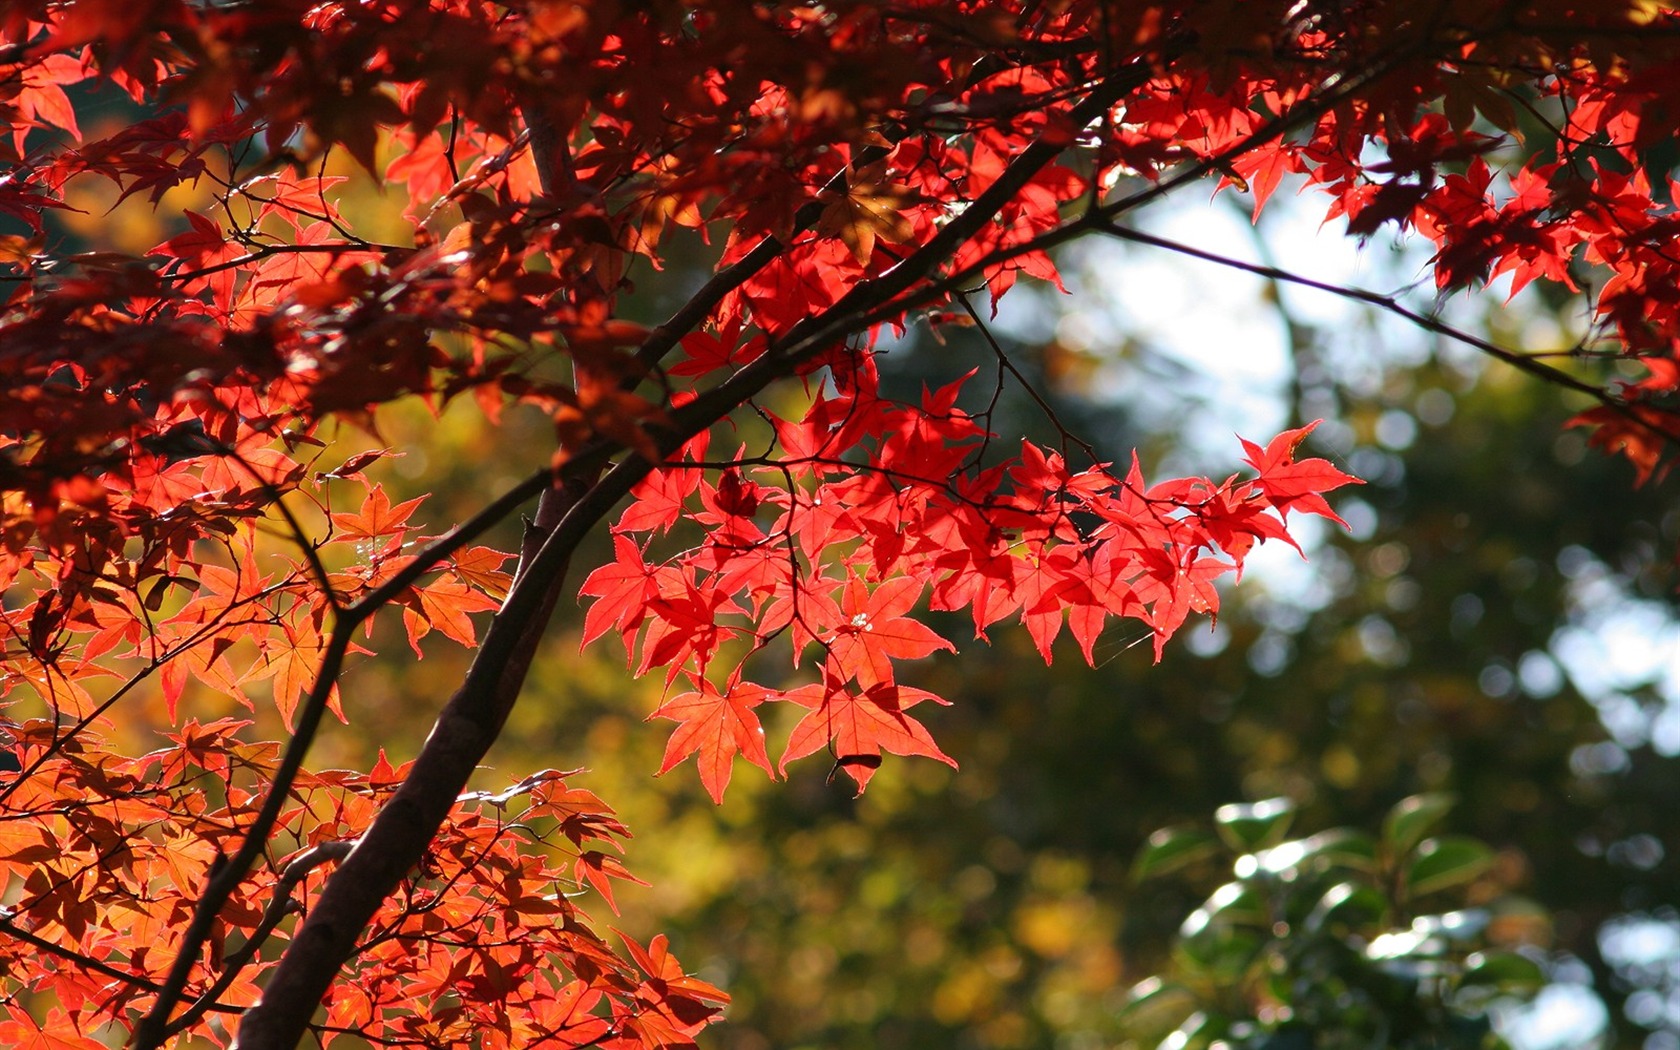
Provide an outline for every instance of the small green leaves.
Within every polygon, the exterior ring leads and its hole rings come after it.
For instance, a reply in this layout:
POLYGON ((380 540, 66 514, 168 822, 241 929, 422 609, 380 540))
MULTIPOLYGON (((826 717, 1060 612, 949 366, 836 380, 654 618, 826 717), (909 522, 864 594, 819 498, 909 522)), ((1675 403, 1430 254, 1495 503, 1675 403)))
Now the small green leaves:
POLYGON ((1471 881, 1486 871, 1493 863, 1494 853, 1488 846, 1476 840, 1458 835, 1425 840, 1419 847, 1416 858, 1406 870, 1406 886, 1413 898, 1471 881))
POLYGON ((1382 842, 1391 857, 1398 858, 1403 856, 1424 839, 1455 805, 1457 799, 1449 793, 1428 793, 1411 796, 1401 800, 1388 813, 1383 823, 1382 842))
POLYGON ((1215 813, 1215 821, 1220 837, 1233 849, 1243 852, 1250 852, 1276 845, 1282 841, 1295 814, 1295 802, 1285 797, 1278 797, 1248 804, 1230 804, 1220 807, 1215 813))
POLYGON ((1125 1046, 1175 1050, 1269 1050, 1318 1045, 1382 1046, 1400 1050, 1483 1050, 1494 1045, 1488 1010, 1500 998, 1533 994, 1544 978, 1539 966, 1507 946, 1545 933, 1518 898, 1500 897, 1480 907, 1415 914, 1414 901, 1465 886, 1490 872, 1495 850, 1471 837, 1436 834, 1455 800, 1443 793, 1407 797, 1388 813, 1379 835, 1352 828, 1336 828, 1297 838, 1286 838, 1296 807, 1284 798, 1221 807, 1214 816, 1217 835, 1181 826, 1153 834, 1133 865, 1135 882, 1168 872, 1200 873, 1195 866, 1227 850, 1232 874, 1183 920, 1175 942, 1170 970, 1133 988, 1119 1015, 1125 1046))
POLYGON ((1179 871, 1219 853, 1219 842, 1213 835, 1203 830, 1185 827, 1172 827, 1158 830, 1151 835, 1133 863, 1131 877, 1134 883, 1179 871))

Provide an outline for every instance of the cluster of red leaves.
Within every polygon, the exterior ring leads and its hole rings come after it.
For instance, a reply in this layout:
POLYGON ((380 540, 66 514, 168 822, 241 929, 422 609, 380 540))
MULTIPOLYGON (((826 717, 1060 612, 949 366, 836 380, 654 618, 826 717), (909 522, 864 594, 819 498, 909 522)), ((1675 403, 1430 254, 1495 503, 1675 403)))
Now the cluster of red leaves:
MULTIPOLYGON (((6 687, 46 699, 50 717, 27 719, 6 734, 22 774, 0 780, 0 871, 8 876, 8 906, 0 910, 0 970, 62 1006, 54 1033, 64 1046, 98 1046, 91 1035, 105 1019, 133 1019, 150 1007, 176 941, 209 875, 236 847, 271 785, 280 745, 239 739, 250 720, 182 718, 167 747, 130 757, 98 732, 117 703, 156 689, 171 721, 189 683, 246 706, 272 704, 286 722, 321 668, 329 610, 350 606, 412 563, 417 499, 394 505, 359 473, 383 453, 362 453, 331 473, 315 473, 280 452, 186 457, 162 470, 159 484, 132 494, 107 493, 105 511, 136 515, 130 499, 167 518, 170 507, 212 516, 228 493, 259 484, 315 495, 321 528, 314 546, 324 582, 302 561, 277 573, 252 529, 227 527, 220 558, 163 536, 152 561, 124 562, 126 576, 105 575, 75 601, 43 581, 15 581, 34 601, 6 611, 6 687), (336 511, 328 493, 354 490, 354 510, 336 511)), ((602 801, 550 771, 525 778, 504 793, 464 796, 401 896, 387 902, 356 960, 352 980, 331 1002, 320 1032, 452 1046, 472 1032, 487 1045, 668 1045, 687 1041, 726 998, 678 970, 659 939, 645 949, 626 936, 623 956, 592 931, 574 896, 588 886, 613 907, 612 881, 632 877, 616 858, 625 830, 602 801)), ((311 884, 289 866, 316 846, 353 843, 405 773, 381 761, 368 772, 304 773, 290 783, 269 859, 215 923, 185 996, 197 1028, 247 1007, 311 884)), ((504 553, 469 545, 393 596, 412 646, 434 629, 469 647, 477 640, 471 613, 493 609, 508 587, 504 553)), ((36 1021, 13 999, 3 1029, 24 1046, 36 1021)))
MULTIPOLYGON (((1673 13, 1646 0, 1463 0, 1425 18, 1403 1, 840 0, 819 5, 690 2, 17 0, 0 11, 0 470, 1 697, 22 772, 0 782, 0 1038, 73 1047, 142 1016, 221 1042, 290 932, 340 843, 362 836, 402 771, 282 774, 273 745, 245 742, 246 724, 188 706, 208 694, 307 723, 336 697, 350 630, 397 606, 414 649, 433 630, 468 646, 511 588, 502 553, 430 532, 363 475, 380 455, 326 455, 322 425, 404 397, 475 398, 492 421, 513 401, 548 413, 568 483, 645 470, 615 531, 614 560, 587 576, 586 641, 618 632, 634 669, 683 686, 656 713, 678 722, 663 767, 696 754, 705 787, 721 798, 737 754, 772 772, 756 709, 773 700, 804 708, 776 767, 824 750, 862 789, 886 752, 949 760, 910 709, 937 696, 898 682, 898 663, 951 648, 914 610, 967 610, 977 634, 1014 616, 1049 660, 1064 626, 1089 661, 1110 618, 1132 620, 1159 647, 1263 539, 1284 540, 1290 510, 1333 517, 1321 494, 1349 480, 1325 461, 1296 456, 1304 429, 1246 449, 1253 476, 1162 482, 996 435, 958 404, 959 382, 902 404, 882 396, 871 357, 882 331, 1005 293, 1021 274, 1055 281, 1051 250, 1203 175, 1251 190, 1258 208, 1290 173, 1306 178, 1360 236, 1394 224, 1432 238, 1443 290, 1508 274, 1576 287, 1602 272, 1594 306, 1616 348, 1647 361, 1651 377, 1626 391, 1604 390, 1595 439, 1654 471, 1673 425, 1680 317, 1672 193, 1652 190, 1646 155, 1676 127, 1680 38, 1673 13), (142 256, 68 242, 53 221, 91 182, 163 208, 177 190, 209 197, 142 256), (619 316, 629 274, 659 270, 672 243, 719 238, 717 272, 666 324, 651 330, 619 316), (335 153, 408 196, 407 228, 377 238, 337 204, 335 153), (204 925, 195 902, 271 801, 283 802, 255 867, 204 925), (157 699, 172 736, 162 752, 119 741, 117 713, 157 699), (812 670, 793 687, 753 683, 744 663, 769 648, 812 670), (1499 171, 1501 141, 1522 132, 1550 142, 1499 171), (800 410, 762 392, 791 376, 807 383, 800 410), (182 994, 162 992, 172 953, 192 962, 182 994), (733 425, 762 447, 711 454, 733 425), (93 107, 137 115, 115 130, 88 119, 93 107)), ((593 796, 541 774, 498 796, 461 798, 419 867, 376 917, 318 1036, 434 1044, 678 1047, 717 1012, 721 994, 684 974, 659 941, 611 952, 567 894, 587 885, 610 900, 619 825, 593 796)), ((473 524, 482 529, 520 504, 508 498, 473 524)))
POLYGON ((945 700, 897 682, 893 664, 954 647, 910 614, 926 596, 931 610, 970 611, 977 638, 1005 617, 1018 616, 1047 662, 1065 622, 1088 663, 1110 618, 1139 620, 1153 638, 1156 655, 1190 613, 1217 613, 1219 576, 1240 572, 1246 553, 1267 538, 1291 542, 1283 524, 1291 508, 1339 520, 1319 495, 1353 480, 1323 459, 1296 460, 1294 451, 1312 427, 1284 433, 1265 449, 1249 444, 1254 479, 1185 479, 1147 486, 1135 458, 1123 476, 1100 463, 1074 472, 1061 455, 1025 442, 1013 463, 977 468, 991 435, 956 403, 962 381, 925 393, 919 406, 883 400, 866 354, 861 368, 833 368, 834 388, 819 393, 798 420, 763 412, 774 428, 769 448, 751 457, 739 450, 719 473, 704 468, 710 446, 704 435, 685 446, 681 459, 648 476, 615 528, 615 560, 591 573, 581 591, 596 599, 586 618, 583 643, 616 630, 636 674, 663 667, 668 685, 682 675, 696 688, 661 705, 656 715, 679 721, 661 772, 696 753, 704 785, 721 802, 735 753, 771 772, 755 706, 782 700, 810 709, 793 731, 780 763, 825 749, 862 791, 886 752, 950 760, 906 709, 924 699, 945 700), (821 683, 779 691, 743 680, 743 662, 784 636, 796 667, 815 649, 821 683), (682 528, 683 550, 650 563, 649 546, 684 521, 704 527, 696 543, 682 528))
MULTIPOLYGON (((591 930, 574 898, 576 884, 592 885, 611 906, 613 880, 631 878, 615 857, 627 832, 599 798, 551 769, 528 776, 502 793, 466 796, 434 839, 424 861, 371 925, 348 980, 328 1005, 321 1032, 439 1046, 661 1046, 687 1042, 727 997, 678 969, 660 937, 645 947, 624 936, 625 958, 591 930), (437 1003, 427 1011, 411 1009, 416 999, 437 1003)), ((121 759, 92 733, 66 736, 43 719, 16 728, 16 752, 30 774, 5 786, 6 821, 0 824, 0 864, 22 873, 17 903, 0 910, 0 962, 9 978, 55 998, 50 1045, 33 1037, 44 1026, 10 995, 0 1025, 9 1045, 97 1049, 97 1019, 143 1011, 158 991, 156 978, 209 873, 235 845, 269 785, 279 746, 237 739, 247 721, 187 719, 161 750, 121 759)), ((323 861, 344 854, 405 773, 382 757, 367 774, 339 771, 302 775, 290 790, 286 840, 271 843, 272 866, 253 874, 249 895, 221 913, 187 987, 188 1017, 229 1015, 257 1000, 260 976, 273 962, 257 952, 302 905, 323 861)))

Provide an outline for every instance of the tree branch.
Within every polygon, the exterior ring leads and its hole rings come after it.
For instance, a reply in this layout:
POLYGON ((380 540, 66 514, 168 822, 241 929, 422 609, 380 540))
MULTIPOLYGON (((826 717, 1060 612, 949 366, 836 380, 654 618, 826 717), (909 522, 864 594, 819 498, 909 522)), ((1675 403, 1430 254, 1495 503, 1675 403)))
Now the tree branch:
POLYGON ((259 923, 240 947, 226 958, 221 976, 189 1008, 167 1026, 165 1035, 174 1036, 190 1028, 208 1011, 220 1008, 219 999, 254 958, 276 926, 288 915, 301 910, 301 903, 291 897, 292 889, 315 868, 329 861, 345 857, 355 844, 350 841, 338 840, 320 843, 290 861, 283 870, 274 888, 272 897, 259 923))
POLYGON ((548 486, 550 473, 546 469, 527 477, 463 524, 435 540, 390 579, 343 610, 333 625, 313 684, 296 709, 296 724, 259 810, 235 854, 212 872, 156 1001, 134 1031, 130 1044, 138 1050, 155 1050, 167 1036, 170 1015, 181 1000, 194 964, 209 936, 217 916, 261 855, 280 817, 290 791, 320 725, 355 628, 459 548, 494 525, 548 486))

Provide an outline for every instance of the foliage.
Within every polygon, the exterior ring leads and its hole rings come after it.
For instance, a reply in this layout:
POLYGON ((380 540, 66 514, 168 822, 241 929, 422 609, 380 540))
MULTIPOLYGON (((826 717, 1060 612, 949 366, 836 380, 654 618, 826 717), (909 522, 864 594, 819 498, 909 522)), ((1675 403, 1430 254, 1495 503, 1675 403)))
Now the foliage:
POLYGON ((952 646, 914 611, 963 612, 977 635, 1014 616, 1047 662, 1064 627, 1089 663, 1110 617, 1138 621, 1156 653, 1261 542, 1289 539, 1290 511, 1339 520, 1321 495, 1352 478, 1299 448, 1313 425, 1248 443, 1246 474, 1146 483, 1137 458, 1111 464, 1058 424, 1051 444, 1020 441, 957 401, 982 364, 1001 386, 1020 371, 995 341, 911 399, 883 395, 875 354, 912 324, 986 327, 976 291, 1003 296, 1021 275, 1056 281, 1050 249, 1083 234, 1138 238, 1123 222, 1141 206, 1204 177, 1264 200, 1290 172, 1316 186, 1355 235, 1409 227, 1434 242, 1437 286, 1602 280, 1582 358, 1636 355, 1650 375, 1624 388, 1477 340, 1483 351, 1594 399, 1592 440, 1660 473, 1675 324, 1671 205, 1645 171, 1673 116, 1674 17, 1649 3, 1456 6, 1445 20, 1396 4, 840 3, 823 7, 661 3, 149 4, 13 3, 0 24, 9 171, 0 186, 9 292, 0 321, 5 693, 16 770, 0 790, 2 1032, 15 1041, 91 1047, 108 1025, 148 1050, 181 1033, 257 1048, 352 1036, 390 1044, 682 1046, 717 1015, 724 993, 683 971, 660 937, 614 949, 574 897, 585 886, 613 909, 624 825, 568 771, 534 771, 499 791, 463 792, 509 717, 580 542, 607 530, 612 553, 583 577, 586 643, 616 633, 634 674, 661 672, 674 731, 663 769, 696 755, 703 785, 721 800, 738 754, 773 776, 818 751, 862 791, 889 752, 951 761, 911 707, 948 698, 900 681, 900 665, 952 646), (525 475, 450 526, 387 491, 379 407, 471 399, 492 423, 536 411, 553 436, 525 475), (416 656, 439 634, 475 653, 414 761, 346 773, 305 763, 325 714, 361 718, 353 674, 400 624, 416 656), (143 256, 71 243, 56 224, 90 182, 172 214, 171 194, 205 191, 143 256), (633 313, 632 287, 715 236, 711 276, 653 328, 633 313), (402 223, 359 223, 335 156, 408 196, 402 223), (1501 158, 1499 135, 1525 131, 1513 98, 1553 122, 1540 147, 1501 158), (533 498, 538 505, 514 555, 480 540, 533 498), (774 767, 759 726, 767 704, 799 714, 774 767), (763 656, 788 659, 803 677, 787 685, 763 656))
POLYGON ((1218 1039, 1231 1046, 1281 1050, 1290 1046, 1482 1049, 1496 1044, 1485 1008, 1493 997, 1534 991, 1544 978, 1538 963, 1512 949, 1535 930, 1532 921, 1499 922, 1499 901, 1463 910, 1438 911, 1441 892, 1473 882, 1493 865, 1495 851, 1472 837, 1434 834, 1454 800, 1438 794, 1409 796, 1389 810, 1378 835, 1342 827, 1287 840, 1295 808, 1287 797, 1221 807, 1214 815, 1217 835, 1191 827, 1164 828, 1150 837, 1133 870, 1140 882, 1189 868, 1216 855, 1235 853, 1231 880, 1220 885, 1180 926, 1172 971, 1137 984, 1119 1019, 1133 1039, 1155 1041, 1171 1033, 1171 1046, 1202 1047, 1218 1039))

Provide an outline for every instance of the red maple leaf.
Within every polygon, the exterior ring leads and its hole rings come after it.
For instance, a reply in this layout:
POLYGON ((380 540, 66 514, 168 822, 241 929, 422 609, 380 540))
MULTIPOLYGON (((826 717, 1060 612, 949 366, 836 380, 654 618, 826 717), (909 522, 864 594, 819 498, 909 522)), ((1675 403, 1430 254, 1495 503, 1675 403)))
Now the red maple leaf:
POLYGON ((696 755, 702 784, 716 803, 720 804, 731 777, 735 753, 740 753, 750 762, 774 776, 765 747, 763 728, 753 710, 770 694, 763 686, 740 682, 738 672, 731 680, 725 694, 704 677, 689 675, 699 688, 667 700, 650 716, 670 719, 681 723, 670 738, 658 774, 666 773, 690 755, 696 755))
POLYGON ((598 598, 586 614, 581 646, 586 646, 612 627, 624 633, 628 658, 630 637, 645 619, 647 601, 658 593, 653 570, 644 563, 640 548, 627 536, 617 534, 614 538, 615 560, 596 569, 586 578, 580 589, 581 594, 598 598))
POLYGON ((1318 458, 1296 461, 1293 456, 1299 445, 1323 420, 1316 420, 1303 427, 1280 434, 1263 449, 1246 439, 1239 438, 1247 454, 1246 461, 1259 472, 1257 483, 1280 513, 1286 515, 1292 509, 1325 517, 1347 529, 1347 523, 1331 509, 1320 493, 1348 484, 1363 484, 1360 480, 1341 471, 1324 459, 1318 458))
POLYGON ((1604 405, 1582 412, 1567 421, 1566 426, 1587 426, 1593 428, 1587 442, 1609 454, 1622 454, 1636 469, 1635 484, 1642 486, 1656 473, 1668 442, 1673 440, 1672 424, 1657 411, 1640 406, 1627 407, 1604 405))
POLYGON ((680 963, 669 951, 667 938, 661 934, 652 938, 645 949, 621 931, 615 931, 624 942, 632 958, 648 977, 642 988, 659 1011, 667 1015, 685 1032, 691 1033, 730 1002, 730 996, 708 982, 686 974, 680 963))
POLYGON ((351 540, 375 539, 386 536, 399 535, 407 529, 407 520, 426 497, 422 496, 392 506, 381 485, 374 485, 361 506, 355 513, 332 513, 331 518, 336 528, 342 531, 342 539, 351 540))
POLYGON ((958 764, 938 747, 924 725, 904 713, 907 709, 925 700, 949 704, 930 692, 883 681, 856 692, 831 676, 822 684, 805 686, 785 694, 784 698, 811 709, 793 730, 778 767, 784 775, 789 762, 828 747, 835 756, 837 769, 844 770, 856 783, 860 796, 881 762, 882 751, 905 756, 917 755, 934 758, 954 768, 958 764))
POLYGON ((924 585, 920 578, 901 577, 886 581, 871 591, 862 579, 854 575, 847 583, 841 602, 842 619, 829 643, 831 662, 847 678, 855 677, 864 688, 893 681, 891 659, 918 659, 939 650, 954 651, 954 646, 925 625, 905 616, 916 604, 924 585))

